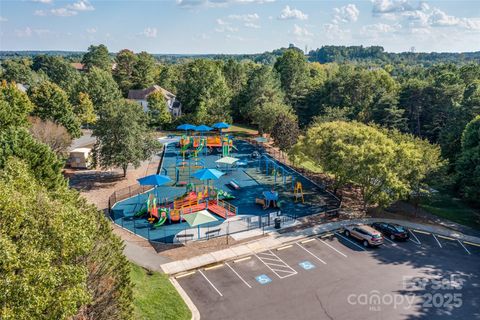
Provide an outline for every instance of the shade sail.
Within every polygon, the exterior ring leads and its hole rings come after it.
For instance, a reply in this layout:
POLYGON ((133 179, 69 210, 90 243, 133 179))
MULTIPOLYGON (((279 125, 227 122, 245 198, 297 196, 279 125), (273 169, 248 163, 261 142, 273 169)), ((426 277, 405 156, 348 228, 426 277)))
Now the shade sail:
POLYGON ((216 123, 211 127, 218 129, 227 129, 231 126, 230 125, 224 122, 218 122, 220 123, 216 123))
POLYGON ((143 177, 136 180, 138 181, 140 185, 149 186, 160 186, 171 181, 171 180, 168 176, 155 174, 143 177))
POLYGON ((192 175, 193 177, 203 181, 204 180, 216 180, 220 178, 224 173, 218 170, 214 169, 201 169, 197 171, 192 175))
POLYGON ((198 132, 205 132, 213 130, 214 129, 206 125, 200 125, 196 127, 195 128, 194 130, 198 132))
POLYGON ((207 211, 206 210, 202 210, 194 213, 183 215, 183 217, 191 227, 199 226, 210 222, 219 221, 214 216, 207 211))
POLYGON ((176 130, 195 130, 196 126, 189 124, 184 124, 177 126, 176 130))
POLYGON ((219 159, 215 161, 216 163, 223 164, 231 165, 240 160, 240 159, 232 157, 228 157, 228 156, 219 159))

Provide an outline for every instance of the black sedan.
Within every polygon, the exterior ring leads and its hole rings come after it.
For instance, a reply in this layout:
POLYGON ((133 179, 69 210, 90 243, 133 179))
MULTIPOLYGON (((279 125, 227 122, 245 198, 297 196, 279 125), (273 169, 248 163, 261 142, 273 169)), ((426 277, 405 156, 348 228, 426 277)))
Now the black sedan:
POLYGON ((408 230, 404 227, 397 224, 388 223, 382 222, 377 222, 372 224, 372 227, 379 231, 383 233, 385 237, 389 237, 392 240, 406 240, 410 237, 409 236, 408 230))

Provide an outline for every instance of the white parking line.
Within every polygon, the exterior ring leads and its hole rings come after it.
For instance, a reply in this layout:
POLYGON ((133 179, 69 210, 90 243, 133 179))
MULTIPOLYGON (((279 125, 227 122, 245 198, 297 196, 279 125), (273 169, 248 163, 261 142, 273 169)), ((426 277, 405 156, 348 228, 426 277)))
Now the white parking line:
POLYGON ((407 231, 417 240, 415 241, 413 241, 413 240, 409 238, 409 240, 419 245, 421 245, 421 243, 417 236, 410 230, 407 231))
POLYGON ((435 239, 438 244, 440 248, 443 248, 441 244, 435 235, 435 234, 432 233, 433 238, 435 239))
POLYGON ((252 288, 249 283, 240 276, 237 272, 237 271, 232 268, 228 263, 225 263, 225 265, 229 267, 240 279, 243 283, 244 281, 244 284, 250 288, 252 288))
POLYGON ((214 285, 205 275, 201 270, 198 270, 199 272, 207 281, 214 289, 219 295, 223 297, 223 295, 214 285))
POLYGON ((466 251, 468 254, 472 254, 471 253, 464 245, 460 240, 457 240, 460 244, 466 251))
POLYGON ((329 247, 338 253, 346 258, 347 258, 347 255, 338 250, 329 244, 324 241, 325 240, 320 240, 320 242, 321 242, 329 247))
POLYGON ((398 244, 395 242, 391 240, 386 237, 383 237, 384 240, 388 241, 389 245, 391 244, 392 247, 399 249, 401 249, 399 245, 398 247, 398 244))
POLYGON ((273 253, 273 252, 269 250, 266 252, 262 252, 254 255, 274 273, 281 279, 297 274, 298 272, 287 264, 287 263, 273 253), (267 258, 269 257, 264 257, 264 255, 271 256, 275 257, 277 259, 267 258), (273 263, 269 261, 272 260, 278 263, 273 263), (281 275, 278 273, 282 273, 287 275, 281 275), (282 268, 284 269, 279 269, 282 268))
POLYGON ((336 232, 335 233, 336 235, 340 237, 354 245, 364 251, 366 251, 366 249, 354 242, 343 236, 336 232))
POLYGON ((307 252, 318 260, 324 264, 328 264, 316 255, 298 243, 297 244, 297 245, 307 252))

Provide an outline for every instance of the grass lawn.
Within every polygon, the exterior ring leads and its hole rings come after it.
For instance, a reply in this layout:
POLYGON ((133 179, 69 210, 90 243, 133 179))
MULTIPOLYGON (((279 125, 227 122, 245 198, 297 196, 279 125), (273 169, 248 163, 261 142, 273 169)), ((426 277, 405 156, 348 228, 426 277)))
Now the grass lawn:
POLYGON ((224 132, 235 133, 237 134, 249 136, 247 135, 256 135, 258 134, 258 130, 248 126, 239 124, 234 124, 230 126, 231 127, 222 131, 224 132))
POLYGON ((438 193, 427 199, 423 200, 420 206, 425 210, 435 215, 475 229, 480 230, 480 212, 469 206, 460 199, 444 193, 438 193))
POLYGON ((167 319, 176 320, 191 319, 191 313, 181 297, 168 279, 166 275, 156 272, 150 274, 144 269, 131 263, 131 278, 134 285, 133 291, 134 295, 134 319, 141 320, 156 320, 167 319))

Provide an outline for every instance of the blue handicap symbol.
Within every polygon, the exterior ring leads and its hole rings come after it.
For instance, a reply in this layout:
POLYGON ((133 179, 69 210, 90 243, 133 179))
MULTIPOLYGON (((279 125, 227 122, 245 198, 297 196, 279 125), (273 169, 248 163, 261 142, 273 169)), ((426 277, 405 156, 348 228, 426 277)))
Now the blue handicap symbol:
POLYGON ((255 278, 257 282, 263 285, 270 283, 272 281, 267 275, 263 274, 261 275, 260 275, 256 277, 255 278))
POLYGON ((299 264, 302 268, 306 270, 310 270, 315 268, 315 264, 314 266, 311 262, 307 261, 302 261, 304 262, 300 262, 299 264))

